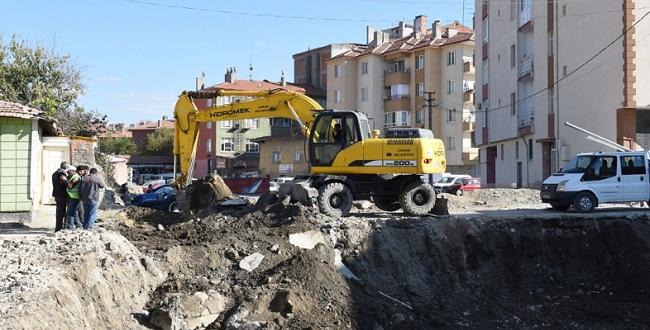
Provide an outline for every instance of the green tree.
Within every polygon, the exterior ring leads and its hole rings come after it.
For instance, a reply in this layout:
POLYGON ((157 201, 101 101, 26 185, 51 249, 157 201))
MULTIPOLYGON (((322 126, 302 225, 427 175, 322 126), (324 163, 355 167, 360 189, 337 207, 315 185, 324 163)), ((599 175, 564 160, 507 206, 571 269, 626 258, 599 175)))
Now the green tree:
POLYGON ((143 149, 141 153, 148 155, 169 155, 173 154, 173 140, 174 138, 172 129, 162 128, 164 129, 159 129, 148 135, 143 149))
POLYGON ((84 93, 84 86, 81 81, 81 75, 79 67, 73 61, 69 55, 59 55, 50 50, 40 46, 32 48, 24 41, 18 40, 14 35, 8 44, 0 37, 0 98, 10 101, 19 103, 45 111, 49 115, 53 115, 59 110, 75 109, 77 98, 84 93))
POLYGON ((105 137, 99 139, 98 146, 99 144, 99 150, 103 153, 111 155, 131 155, 135 153, 136 149, 136 145, 131 139, 123 137, 105 137))
POLYGON ((96 111, 89 111, 76 105, 73 109, 67 109, 57 110, 53 117, 57 120, 58 125, 66 135, 91 137, 95 136, 99 133, 104 132, 106 128, 107 116, 100 114, 96 111))

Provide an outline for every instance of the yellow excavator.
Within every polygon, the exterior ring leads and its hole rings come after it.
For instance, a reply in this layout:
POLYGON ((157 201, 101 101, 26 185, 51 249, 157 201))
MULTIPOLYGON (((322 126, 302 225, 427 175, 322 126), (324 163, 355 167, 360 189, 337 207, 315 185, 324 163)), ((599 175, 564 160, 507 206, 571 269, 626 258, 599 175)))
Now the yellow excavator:
POLYGON ((211 91, 183 92, 176 103, 174 113, 175 118, 174 153, 179 159, 180 175, 175 182, 175 186, 182 188, 190 185, 199 135, 199 124, 208 122, 262 118, 288 118, 298 122, 306 138, 307 154, 310 165, 311 175, 300 182, 310 193, 297 199, 315 198, 321 212, 336 217, 349 215, 353 200, 370 200, 379 208, 386 211, 395 211, 401 208, 408 214, 423 215, 429 213, 435 205, 436 196, 432 186, 423 179, 423 174, 444 173, 446 168, 445 151, 442 141, 434 138, 432 130, 409 128, 387 129, 383 138, 379 138, 379 131, 370 129, 368 117, 359 111, 325 110, 314 100, 302 94, 280 89, 264 91, 211 91), (199 110, 192 99, 212 99, 221 96, 246 96, 252 100, 211 107, 199 110))

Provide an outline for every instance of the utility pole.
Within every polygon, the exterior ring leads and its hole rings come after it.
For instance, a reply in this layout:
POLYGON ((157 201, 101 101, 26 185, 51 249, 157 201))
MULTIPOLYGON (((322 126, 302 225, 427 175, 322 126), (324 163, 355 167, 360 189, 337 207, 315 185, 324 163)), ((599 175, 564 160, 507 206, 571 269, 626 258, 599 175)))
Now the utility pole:
MULTIPOLYGON (((425 92, 426 96, 425 100, 426 104, 425 107, 429 108, 428 109, 428 127, 433 133, 433 118, 432 120, 435 98, 435 92, 425 92)), ((433 176, 434 175, 430 174, 428 176, 430 185, 431 184, 433 184, 433 176)))

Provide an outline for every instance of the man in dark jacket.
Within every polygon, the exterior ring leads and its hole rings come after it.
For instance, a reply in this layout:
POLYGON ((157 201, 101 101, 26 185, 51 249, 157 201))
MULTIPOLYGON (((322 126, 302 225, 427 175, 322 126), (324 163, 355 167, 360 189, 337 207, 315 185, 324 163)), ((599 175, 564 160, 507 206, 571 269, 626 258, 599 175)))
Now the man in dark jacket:
POLYGON ((67 187, 67 170, 69 167, 69 162, 62 162, 59 169, 56 170, 52 175, 52 182, 53 190, 52 195, 56 202, 56 213, 55 232, 61 230, 63 227, 64 221, 66 217, 66 206, 68 202, 67 187))
POLYGON ((96 168, 92 168, 89 175, 82 176, 80 191, 80 197, 84 206, 84 220, 83 229, 92 229, 95 223, 97 210, 99 203, 99 190, 105 188, 104 183, 98 175, 98 171, 96 168))

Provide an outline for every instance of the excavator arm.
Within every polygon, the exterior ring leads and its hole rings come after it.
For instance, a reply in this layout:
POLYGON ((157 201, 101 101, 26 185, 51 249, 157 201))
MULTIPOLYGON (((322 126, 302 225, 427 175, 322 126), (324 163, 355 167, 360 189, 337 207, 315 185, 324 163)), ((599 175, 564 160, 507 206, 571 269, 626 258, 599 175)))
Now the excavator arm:
POLYGON ((174 155, 179 158, 180 175, 175 181, 174 185, 179 188, 185 187, 191 182, 192 172, 197 148, 200 123, 217 121, 280 117, 295 120, 300 124, 303 134, 308 135, 317 112, 323 110, 319 103, 305 95, 280 89, 264 91, 219 91, 197 92, 183 92, 179 97, 174 109, 175 122, 174 145, 174 155), (211 99, 219 96, 239 96, 254 97, 252 100, 233 103, 226 105, 207 108, 199 110, 192 99, 211 99))

